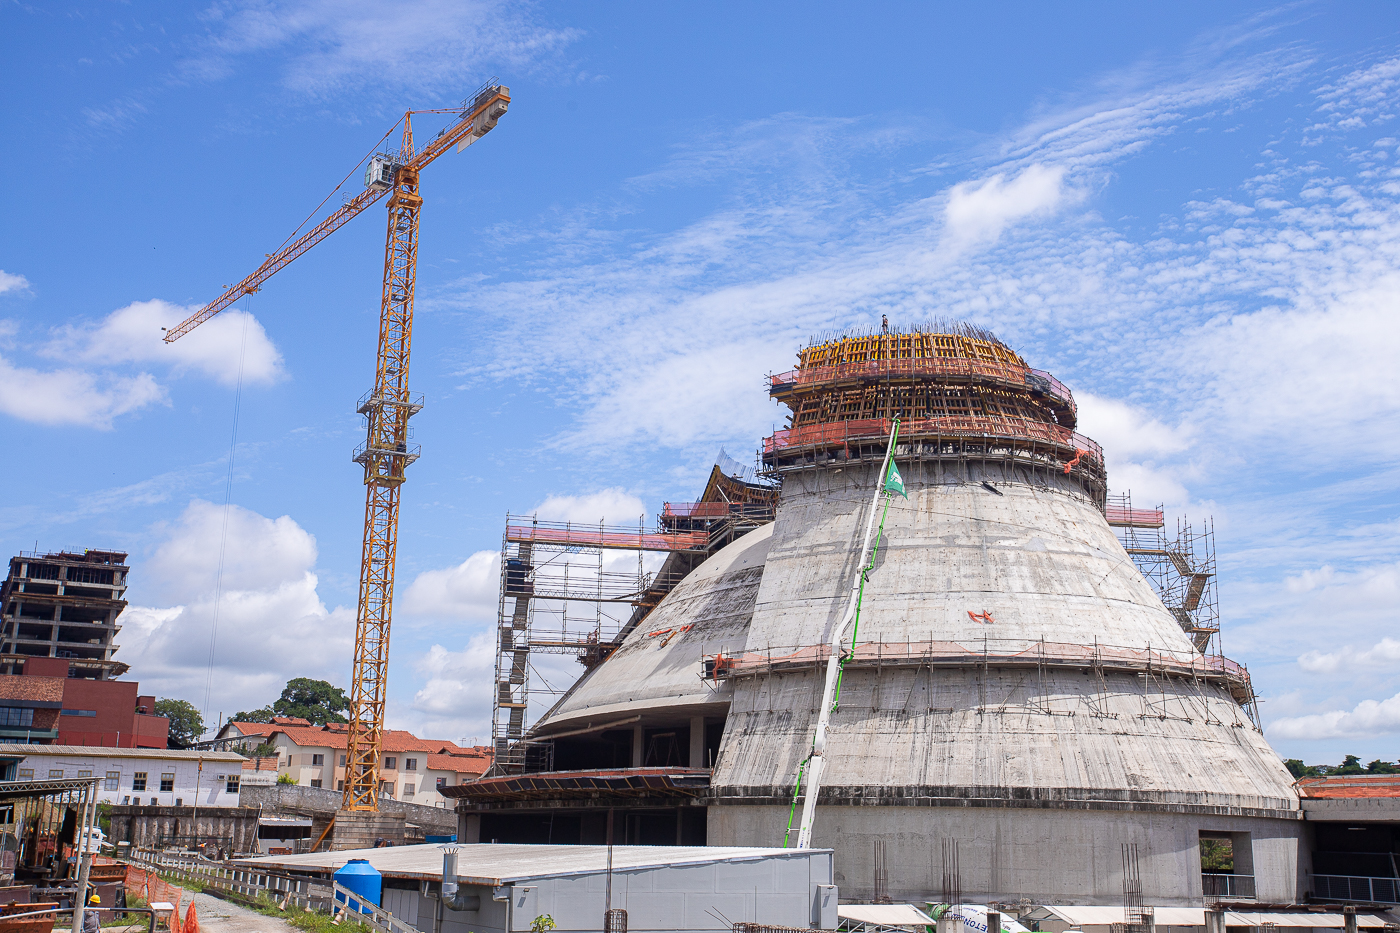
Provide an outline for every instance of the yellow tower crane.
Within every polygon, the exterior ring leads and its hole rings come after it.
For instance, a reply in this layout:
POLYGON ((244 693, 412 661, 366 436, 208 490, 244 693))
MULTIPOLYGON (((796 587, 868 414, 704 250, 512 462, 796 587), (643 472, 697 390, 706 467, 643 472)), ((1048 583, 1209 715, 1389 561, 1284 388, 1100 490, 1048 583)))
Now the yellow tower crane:
POLYGON ((388 194, 388 223, 374 388, 359 401, 358 411, 368 419, 367 438, 354 452, 354 460, 363 465, 366 497, 343 806, 346 810, 377 810, 400 494, 406 467, 418 457, 418 449, 409 447, 408 419, 422 408, 422 398, 410 396, 408 385, 420 210, 419 172, 455 144, 459 152, 491 130, 510 105, 508 87, 490 83, 459 109, 407 111, 402 120, 402 138, 399 152, 376 152, 367 157, 366 188, 308 232, 286 242, 251 274, 164 335, 165 343, 174 342, 242 297, 258 291, 264 281, 365 209, 388 194), (459 118, 420 150, 415 151, 411 121, 415 114, 453 113, 459 118))

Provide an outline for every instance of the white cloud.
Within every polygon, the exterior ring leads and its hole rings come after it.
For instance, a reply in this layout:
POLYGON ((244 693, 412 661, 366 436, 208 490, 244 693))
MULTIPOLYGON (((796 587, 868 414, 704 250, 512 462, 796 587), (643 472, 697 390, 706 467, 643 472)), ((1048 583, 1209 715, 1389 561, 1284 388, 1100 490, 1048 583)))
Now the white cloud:
POLYGON ((497 609, 500 576, 498 551, 479 551, 455 567, 422 572, 411 583, 399 601, 399 611, 408 616, 475 621, 493 620, 497 609))
POLYGON ((966 182, 953 186, 949 193, 945 210, 947 234, 956 242, 967 243, 995 240, 1011 223, 1036 214, 1049 213, 1071 197, 1064 184, 1065 167, 1032 164, 1010 179, 1002 172, 980 182, 966 182))
POLYGON ((241 364, 245 384, 270 384, 284 376, 282 358, 261 324, 249 313, 237 308, 226 310, 168 345, 163 340, 163 327, 174 327, 199 308, 183 307, 158 300, 133 303, 112 313, 95 325, 67 325, 48 350, 51 355, 69 357, 101 365, 136 363, 165 363, 175 372, 196 371, 230 387, 236 384, 241 364))
POLYGON ((646 516, 648 511, 641 499, 619 488, 609 488, 598 492, 580 495, 551 495, 529 512, 542 520, 575 522, 583 525, 596 524, 606 519, 607 524, 627 526, 646 516))
POLYGON ((1294 739, 1317 740, 1339 738, 1363 738, 1392 733, 1400 732, 1400 693, 1382 701, 1364 700, 1350 711, 1336 710, 1318 714, 1276 720, 1268 726, 1267 733, 1271 739, 1294 739))
POLYGON ((349 672, 355 624, 353 608, 327 608, 317 593, 315 539, 287 515, 273 520, 237 506, 230 506, 226 538, 223 507, 195 499, 174 523, 154 529, 161 540, 152 557, 132 574, 141 583, 140 604, 132 604, 122 616, 123 634, 118 659, 133 664, 145 690, 187 700, 203 708, 207 684, 212 686, 206 717, 212 726, 214 715, 261 707, 275 699, 288 679, 304 676, 345 684, 349 672), (212 672, 210 666, 219 554, 225 553, 212 672))
POLYGON ((0 270, 0 294, 4 294, 11 291, 20 291, 30 289, 30 283, 23 275, 10 273, 0 270))
POLYGON ((440 645, 434 645, 415 662, 415 671, 427 681, 415 695, 412 708, 429 719, 443 724, 450 723, 459 735, 462 731, 489 735, 494 675, 494 645, 489 631, 474 635, 460 651, 451 651, 440 645))
POLYGON ((265 0, 217 5, 206 12, 213 35, 206 53, 182 63, 189 76, 209 78, 227 74, 234 56, 286 49, 282 85, 295 91, 316 96, 372 85, 376 91, 395 89, 450 89, 460 97, 464 83, 490 74, 493 68, 519 72, 553 56, 580 35, 576 30, 550 28, 536 22, 518 6, 495 0, 427 0, 421 3, 396 0, 265 0))
POLYGON ((1169 426, 1142 408, 1119 400, 1084 391, 1074 393, 1079 415, 1079 430, 1104 445, 1106 456, 1133 459, 1157 460, 1185 449, 1189 443, 1190 431, 1186 428, 1169 426))
POLYGON ((1400 661, 1400 641, 1388 637, 1369 648, 1360 650, 1347 646, 1332 652, 1311 651, 1297 658, 1299 665, 1305 670, 1316 673, 1334 674, 1344 670, 1350 671, 1360 667, 1378 667, 1392 665, 1400 661))
POLYGON ((18 419, 46 425, 77 425, 109 429, 114 418, 167 400, 166 393, 150 374, 144 373, 129 377, 112 377, 96 375, 76 369, 40 370, 16 366, 0 357, 0 411, 18 419))

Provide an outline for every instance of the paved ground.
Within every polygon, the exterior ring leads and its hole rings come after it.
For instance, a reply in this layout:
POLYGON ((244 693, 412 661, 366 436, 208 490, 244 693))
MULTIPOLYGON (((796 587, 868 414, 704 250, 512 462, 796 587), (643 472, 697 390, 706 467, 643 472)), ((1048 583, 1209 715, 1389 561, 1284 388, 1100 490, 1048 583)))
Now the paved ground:
POLYGON ((191 895, 187 894, 181 901, 181 912, 187 911, 192 896, 201 931, 207 930, 211 933, 298 933, 294 927, 282 920, 264 915, 227 901, 203 893, 191 895))

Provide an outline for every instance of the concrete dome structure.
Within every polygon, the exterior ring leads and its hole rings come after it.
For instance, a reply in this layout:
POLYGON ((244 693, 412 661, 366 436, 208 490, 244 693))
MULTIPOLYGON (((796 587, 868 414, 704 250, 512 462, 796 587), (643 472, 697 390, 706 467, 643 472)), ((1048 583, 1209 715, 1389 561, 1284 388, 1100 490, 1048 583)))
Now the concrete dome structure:
MULTIPOLYGON (((790 426, 764 442, 764 466, 782 481, 775 522, 732 543, 696 569, 532 730, 536 739, 554 741, 556 773, 600 766, 600 748, 612 742, 611 764, 672 801, 678 842, 684 824, 716 845, 781 845, 800 768, 810 752, 829 644, 860 562, 861 538, 895 414, 904 422, 894 457, 909 495, 892 500, 876 560, 867 575, 857 637, 845 660, 839 706, 832 717, 813 844, 834 848, 842 900, 868 899, 878 891, 898 900, 938 897, 952 867, 944 863, 945 842, 957 842, 956 885, 970 902, 1123 904, 1123 844, 1137 845, 1145 903, 1187 906, 1224 894, 1293 902, 1302 878, 1301 813, 1291 777, 1254 722, 1248 672, 1217 654, 1201 653, 1211 639, 1166 610, 1104 518, 1107 477, 1099 445, 1077 433, 1070 391, 983 331, 959 327, 828 340, 803 350, 797 371, 771 378, 771 394, 793 411, 790 426), (1201 872, 1201 839, 1231 840, 1234 876, 1224 880, 1201 872), (668 735, 672 746, 661 761, 657 737, 668 735)), ((560 777, 557 789, 516 807, 519 814, 585 810, 560 777)))

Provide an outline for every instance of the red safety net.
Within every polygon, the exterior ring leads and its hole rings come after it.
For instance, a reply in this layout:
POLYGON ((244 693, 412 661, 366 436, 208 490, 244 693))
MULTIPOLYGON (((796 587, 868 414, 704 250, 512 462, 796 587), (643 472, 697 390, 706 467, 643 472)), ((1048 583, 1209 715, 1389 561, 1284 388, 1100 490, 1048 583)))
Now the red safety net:
MULTIPOLYGON (((1047 442, 1084 452, 1088 458, 1103 463, 1102 447, 1091 439, 1061 426, 1031 420, 996 417, 941 417, 926 419, 916 419, 901 423, 901 436, 928 435, 1019 438, 1047 442)), ((889 435, 891 422, 885 419, 861 419, 800 426, 779 431, 763 441, 765 454, 791 447, 824 445, 831 446, 851 440, 889 435)))
POLYGON ((981 361, 959 358, 932 357, 920 359, 899 359, 856 362, 794 370, 768 376, 770 391, 850 379, 898 377, 981 377, 1012 386, 1036 388, 1035 382, 1042 381, 1050 388, 1050 394, 1075 407, 1072 392, 1050 373, 1008 363, 981 361), (1028 381, 1028 375, 1036 378, 1028 381))
POLYGON ((1162 510, 1137 509, 1108 506, 1105 510, 1105 515, 1109 524, 1116 526, 1146 528, 1161 528, 1164 524, 1164 514, 1162 510))
POLYGON ((185 890, 160 878, 158 874, 146 871, 135 866, 128 865, 126 875, 125 887, 129 896, 134 894, 142 898, 148 906, 153 903, 164 902, 174 905, 174 909, 168 920, 171 933, 199 933, 199 925, 195 904, 191 901, 183 921, 180 916, 180 902, 185 890))
POLYGON ((606 530, 597 527, 546 525, 542 523, 527 525, 508 525, 506 531, 507 541, 657 551, 670 551, 703 549, 708 543, 709 537, 706 532, 650 533, 636 531, 606 530))

